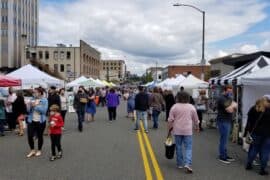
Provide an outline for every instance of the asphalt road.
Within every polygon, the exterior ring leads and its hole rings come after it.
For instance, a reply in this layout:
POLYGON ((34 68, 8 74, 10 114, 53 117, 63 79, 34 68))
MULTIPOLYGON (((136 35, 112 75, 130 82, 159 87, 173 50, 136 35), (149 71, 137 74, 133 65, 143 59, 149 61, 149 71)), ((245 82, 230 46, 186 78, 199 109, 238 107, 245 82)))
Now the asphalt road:
MULTIPOLYGON (((118 110, 118 119, 112 123, 108 122, 107 109, 99 107, 97 112, 96 121, 92 123, 85 123, 83 133, 79 133, 76 128, 77 124, 75 113, 68 114, 65 128, 68 130, 63 133, 62 143, 64 155, 62 159, 51 162, 49 161, 50 151, 50 142, 47 136, 45 140, 42 157, 26 159, 26 155, 29 150, 26 137, 18 137, 9 131, 5 137, 0 137, 0 180, 100 180, 142 180, 151 175, 153 179, 161 178, 171 180, 175 179, 214 180, 229 180, 233 179, 242 180, 269 179, 269 177, 262 177, 257 174, 256 170, 247 172, 244 168, 246 153, 242 151, 240 145, 232 144, 229 145, 229 152, 237 161, 229 165, 224 165, 217 160, 217 152, 218 134, 216 129, 207 129, 203 132, 194 134, 193 153, 193 165, 194 173, 188 176, 183 170, 177 169, 175 160, 166 160, 164 153, 164 142, 166 135, 166 124, 164 120, 165 116, 163 113, 160 118, 160 129, 156 130, 150 130, 149 134, 145 136, 141 133, 133 131, 133 122, 126 117, 124 101, 118 110), (148 172, 145 168, 147 160, 149 167, 148 172), (149 139, 150 149, 147 145, 146 139, 149 139), (142 149, 145 151, 143 162, 142 149), (153 152, 152 157, 149 152, 152 150, 153 152), (157 169, 160 170, 156 176, 157 169), (157 162, 154 165, 155 158, 157 162), (139 139, 141 136, 141 144, 139 139)), ((153 123, 149 122, 150 127, 153 123)))

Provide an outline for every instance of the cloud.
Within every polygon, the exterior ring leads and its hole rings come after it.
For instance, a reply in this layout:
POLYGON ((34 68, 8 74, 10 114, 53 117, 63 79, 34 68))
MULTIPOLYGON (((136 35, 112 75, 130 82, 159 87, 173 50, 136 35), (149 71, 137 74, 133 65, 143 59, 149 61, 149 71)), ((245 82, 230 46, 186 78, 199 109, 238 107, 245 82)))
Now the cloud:
POLYGON ((255 52, 259 50, 259 48, 255 45, 251 44, 247 44, 240 47, 240 53, 242 53, 246 54, 255 52))
MULTIPOLYGON (((190 8, 186 7, 172 7, 173 1, 155 0, 115 0, 111 1, 99 0, 77 0, 69 3, 47 3, 40 8, 40 43, 50 45, 59 43, 72 44, 78 45, 79 39, 83 39, 93 46, 98 48, 107 58, 126 58, 130 69, 134 72, 142 72, 142 69, 153 64, 158 60, 162 64, 166 65, 172 63, 182 64, 187 62, 192 63, 196 63, 200 61, 202 28, 202 15, 190 8)), ((203 8, 206 12, 206 43, 213 43, 224 39, 242 34, 252 25, 263 20, 267 16, 263 11, 266 5, 259 0, 234 0, 229 1, 221 0, 205 0, 202 2, 198 0, 190 1, 182 1, 203 8)), ((205 56, 211 57, 210 53, 205 56)))

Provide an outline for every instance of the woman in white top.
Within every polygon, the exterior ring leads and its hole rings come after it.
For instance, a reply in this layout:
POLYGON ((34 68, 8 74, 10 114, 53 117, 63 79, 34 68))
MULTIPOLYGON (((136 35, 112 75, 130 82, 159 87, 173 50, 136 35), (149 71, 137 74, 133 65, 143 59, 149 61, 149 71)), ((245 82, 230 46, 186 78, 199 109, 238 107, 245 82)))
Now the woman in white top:
POLYGON ((65 90, 63 87, 62 90, 61 88, 59 92, 61 104, 61 115, 63 119, 63 121, 65 121, 65 117, 67 110, 68 104, 68 100, 66 96, 65 95, 65 90))

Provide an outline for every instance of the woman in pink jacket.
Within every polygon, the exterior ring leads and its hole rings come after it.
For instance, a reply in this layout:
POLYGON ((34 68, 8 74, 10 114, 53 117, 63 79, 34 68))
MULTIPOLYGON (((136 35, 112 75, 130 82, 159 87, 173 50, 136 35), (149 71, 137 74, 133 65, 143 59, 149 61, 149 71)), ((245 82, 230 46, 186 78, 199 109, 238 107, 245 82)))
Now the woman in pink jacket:
POLYGON ((191 167, 192 163, 192 143, 193 125, 198 132, 199 130, 199 121, 197 113, 195 108, 193 105, 189 104, 190 100, 190 95, 186 92, 180 92, 176 95, 176 99, 177 103, 171 108, 169 115, 168 122, 168 127, 170 131, 171 129, 175 137, 176 150, 177 160, 177 167, 180 168, 185 168, 187 173, 192 173, 193 171, 191 167), (183 156, 182 149, 182 145, 184 145, 185 150, 185 154, 183 156))

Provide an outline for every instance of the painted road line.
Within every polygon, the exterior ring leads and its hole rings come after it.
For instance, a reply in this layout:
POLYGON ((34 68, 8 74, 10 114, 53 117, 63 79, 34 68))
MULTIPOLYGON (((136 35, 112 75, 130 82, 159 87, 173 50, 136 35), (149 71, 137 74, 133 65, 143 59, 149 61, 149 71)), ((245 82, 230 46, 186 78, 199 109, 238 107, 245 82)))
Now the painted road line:
POLYGON ((153 165, 157 179, 158 180, 162 180, 164 179, 161 171, 157 160, 152 147, 149 139, 146 133, 144 133, 144 128, 142 122, 140 122, 140 127, 141 125, 142 132, 146 145, 148 151, 153 165))
POLYGON ((151 180, 153 179, 149 164, 146 153, 145 147, 144 147, 142 135, 140 131, 139 132, 138 130, 137 135, 139 142, 141 152, 144 166, 145 174, 146 176, 146 180, 151 180))

